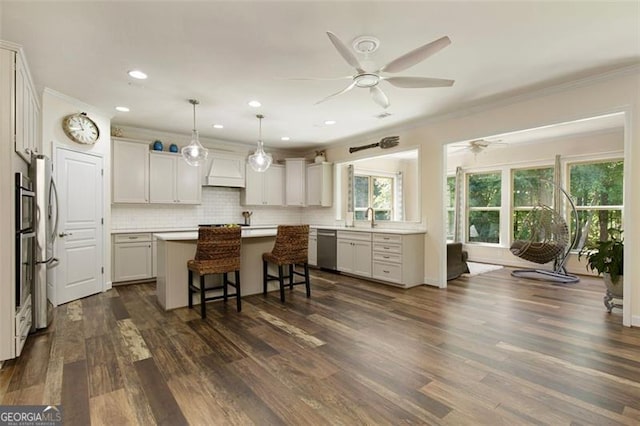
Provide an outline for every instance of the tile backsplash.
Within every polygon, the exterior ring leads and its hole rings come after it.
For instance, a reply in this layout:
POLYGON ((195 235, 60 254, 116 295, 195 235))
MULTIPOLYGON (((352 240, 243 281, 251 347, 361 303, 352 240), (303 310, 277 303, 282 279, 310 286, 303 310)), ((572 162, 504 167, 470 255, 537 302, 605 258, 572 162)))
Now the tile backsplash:
POLYGON ((248 210, 252 211, 251 225, 282 224, 295 224, 304 223, 305 215, 303 208, 285 207, 240 206, 240 189, 220 187, 202 187, 202 203, 197 205, 143 204, 139 205, 129 204, 112 204, 111 213, 112 230, 174 229, 195 227, 199 224, 210 223, 243 223, 242 211, 248 210))

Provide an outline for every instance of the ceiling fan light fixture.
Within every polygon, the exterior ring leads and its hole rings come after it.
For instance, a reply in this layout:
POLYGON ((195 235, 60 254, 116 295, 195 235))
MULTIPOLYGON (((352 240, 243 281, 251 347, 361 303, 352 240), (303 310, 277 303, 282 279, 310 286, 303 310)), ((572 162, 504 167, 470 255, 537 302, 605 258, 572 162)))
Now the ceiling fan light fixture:
POLYGON ((376 86, 380 81, 380 76, 376 74, 370 73, 363 73, 365 74, 360 74, 354 77, 355 85, 361 88, 368 88, 376 86))
POLYGON ((269 168, 272 163, 272 158, 271 154, 265 153, 262 138, 261 123, 264 116, 260 114, 256 115, 259 120, 259 138, 257 144, 257 148, 255 152, 248 157, 248 162, 250 166, 254 171, 259 172, 265 172, 269 168))
POLYGON ((208 156, 208 149, 204 148, 200 142, 198 132, 196 126, 196 115, 195 108, 199 101, 194 99, 187 100, 193 105, 193 126, 191 142, 186 146, 181 149, 181 154, 184 160, 191 166, 198 166, 205 162, 208 156))

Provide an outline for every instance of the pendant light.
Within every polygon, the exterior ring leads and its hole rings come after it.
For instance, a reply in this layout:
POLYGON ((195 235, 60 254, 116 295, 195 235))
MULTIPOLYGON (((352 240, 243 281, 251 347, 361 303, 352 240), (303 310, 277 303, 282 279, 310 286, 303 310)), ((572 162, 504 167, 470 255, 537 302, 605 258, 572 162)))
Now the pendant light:
POLYGON ((256 115, 259 120, 259 138, 257 144, 257 148, 253 155, 249 155, 248 160, 249 164, 254 171, 259 172, 265 172, 270 166, 272 162, 272 156, 264 152, 262 137, 261 123, 264 116, 260 114, 256 115))
POLYGON ((192 138, 190 144, 182 148, 181 151, 182 156, 187 163, 192 166, 198 166, 206 161, 208 154, 208 149, 204 148, 199 141, 198 132, 196 128, 196 113, 195 111, 196 107, 199 103, 199 101, 195 99, 191 99, 187 100, 193 105, 193 123, 192 138))

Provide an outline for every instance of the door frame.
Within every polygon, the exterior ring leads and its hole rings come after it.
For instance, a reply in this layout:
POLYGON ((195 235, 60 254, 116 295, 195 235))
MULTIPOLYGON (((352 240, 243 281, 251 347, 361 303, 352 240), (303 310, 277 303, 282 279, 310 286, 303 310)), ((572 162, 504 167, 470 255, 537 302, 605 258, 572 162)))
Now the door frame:
MULTIPOLYGON (((102 178, 101 182, 102 196, 102 217, 107 218, 107 208, 110 207, 110 203, 107 203, 105 197, 105 173, 104 175, 105 161, 104 154, 99 152, 75 149, 71 146, 52 141, 50 157, 53 164, 53 179, 58 181, 58 169, 57 158, 58 150, 60 149, 75 153, 93 156, 102 160, 102 178)), ((105 223, 102 224, 102 265, 109 265, 107 256, 109 256, 110 250, 110 246, 108 242, 105 223)), ((58 306, 57 283, 57 273, 52 288, 53 293, 49 299, 54 307, 58 306)), ((111 289, 111 282, 106 282, 106 269, 105 273, 101 274, 101 291, 104 292, 111 289)), ((57 241, 53 249, 57 248, 57 241)))

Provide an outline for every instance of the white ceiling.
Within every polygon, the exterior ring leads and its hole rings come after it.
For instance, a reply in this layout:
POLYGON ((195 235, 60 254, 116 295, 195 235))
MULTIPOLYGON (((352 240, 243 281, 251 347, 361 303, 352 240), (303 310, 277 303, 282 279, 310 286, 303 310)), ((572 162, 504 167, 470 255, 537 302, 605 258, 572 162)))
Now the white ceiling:
POLYGON ((257 113, 264 113, 263 138, 267 147, 308 148, 430 116, 640 62, 640 2, 479 2, 365 2, 250 1, 210 2, 173 1, 69 2, 0 1, 0 38, 23 45, 38 89, 47 87, 76 98, 114 115, 112 123, 189 134, 192 123, 192 110, 186 99, 199 98, 198 127, 203 136, 231 141, 255 142, 258 131, 257 113), (374 118, 384 110, 373 102, 365 89, 358 89, 316 106, 314 102, 345 87, 349 81, 293 81, 293 77, 334 77, 352 74, 352 68, 341 58, 325 34, 330 29, 348 45, 360 35, 375 35, 382 43, 371 59, 378 67, 413 49, 448 34, 453 44, 399 75, 421 76, 456 79, 452 88, 400 89, 383 82, 381 86, 390 99, 389 118, 374 118), (136 67, 148 73, 148 81, 134 81, 126 73, 136 67), (252 98, 263 102, 257 110, 246 105, 252 98), (122 104, 132 109, 129 113, 115 112, 114 107, 122 104), (338 122, 331 127, 322 123, 330 118, 338 122), (213 129, 214 122, 224 124, 224 130, 213 129), (281 136, 292 137, 287 143, 280 140, 281 136))

